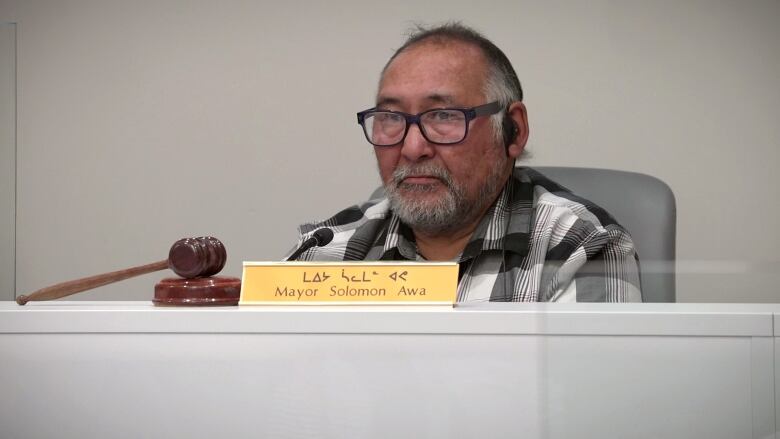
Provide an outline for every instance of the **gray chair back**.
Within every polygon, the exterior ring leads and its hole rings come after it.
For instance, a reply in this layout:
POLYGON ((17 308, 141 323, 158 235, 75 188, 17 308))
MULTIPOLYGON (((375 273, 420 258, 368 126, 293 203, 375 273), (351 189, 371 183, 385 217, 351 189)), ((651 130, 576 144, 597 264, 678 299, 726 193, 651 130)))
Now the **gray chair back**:
POLYGON ((641 285, 644 302, 675 302, 676 206, 675 197, 669 186, 657 178, 640 173, 593 168, 563 167, 542 167, 533 168, 575 193, 601 206, 613 216, 631 234, 640 259, 641 285))

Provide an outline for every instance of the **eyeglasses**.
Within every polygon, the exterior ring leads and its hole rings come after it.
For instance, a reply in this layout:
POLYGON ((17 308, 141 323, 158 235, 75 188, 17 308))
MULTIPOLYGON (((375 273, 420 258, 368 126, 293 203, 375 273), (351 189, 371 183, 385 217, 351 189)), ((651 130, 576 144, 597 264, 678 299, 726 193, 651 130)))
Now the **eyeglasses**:
POLYGON ((441 108, 428 110, 415 115, 397 111, 379 110, 373 108, 357 113, 358 122, 363 128, 364 133, 368 141, 375 146, 394 146, 403 142, 412 124, 417 124, 423 137, 430 143, 442 145, 456 144, 464 140, 468 133, 469 122, 478 117, 491 115, 499 112, 502 108, 501 104, 498 101, 470 108, 441 108))

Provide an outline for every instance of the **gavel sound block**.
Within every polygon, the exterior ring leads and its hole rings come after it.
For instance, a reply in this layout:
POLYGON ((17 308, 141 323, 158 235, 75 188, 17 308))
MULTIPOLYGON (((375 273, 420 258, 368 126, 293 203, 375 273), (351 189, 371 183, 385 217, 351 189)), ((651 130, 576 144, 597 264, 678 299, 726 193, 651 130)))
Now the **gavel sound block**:
POLYGON ((215 276, 224 266, 226 261, 226 253, 224 245, 214 237, 183 238, 175 242, 170 249, 168 259, 149 264, 62 283, 41 289, 27 296, 19 296, 16 300, 19 305, 24 305, 29 301, 52 300, 147 273, 170 268, 182 278, 166 278, 155 284, 155 295, 153 301, 156 305, 238 305, 241 282, 239 278, 215 276))
POLYGON ((222 242, 213 237, 203 237, 199 238, 187 238, 180 240, 173 244, 169 252, 169 267, 182 278, 167 278, 163 279, 155 285, 155 295, 152 303, 159 305, 237 305, 239 300, 241 283, 240 279, 232 277, 213 276, 223 269, 226 262, 226 251, 222 242))

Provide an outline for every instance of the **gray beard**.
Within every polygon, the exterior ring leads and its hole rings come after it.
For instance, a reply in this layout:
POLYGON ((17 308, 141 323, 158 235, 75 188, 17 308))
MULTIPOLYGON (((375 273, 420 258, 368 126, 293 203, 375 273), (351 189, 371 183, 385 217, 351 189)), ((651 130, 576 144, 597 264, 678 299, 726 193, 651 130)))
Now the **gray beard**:
POLYGON ((400 219, 414 230, 431 235, 441 235, 457 230, 470 222, 492 202, 499 188, 505 184, 504 172, 505 162, 497 160, 495 166, 473 199, 469 198, 464 187, 454 182, 447 170, 428 163, 397 168, 394 172, 391 181, 386 185, 385 189, 391 208, 400 219), (437 177, 447 190, 438 199, 428 200, 419 199, 413 195, 436 191, 436 185, 405 185, 401 182, 408 176, 421 174, 437 177))

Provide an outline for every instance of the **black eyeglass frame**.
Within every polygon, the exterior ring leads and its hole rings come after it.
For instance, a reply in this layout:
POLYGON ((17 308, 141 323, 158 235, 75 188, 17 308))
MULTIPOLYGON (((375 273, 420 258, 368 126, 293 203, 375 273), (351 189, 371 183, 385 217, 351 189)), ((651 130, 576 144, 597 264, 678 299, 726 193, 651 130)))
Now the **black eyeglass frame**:
POLYGON ((470 108, 435 108, 424 111, 415 115, 397 111, 377 109, 376 107, 362 111, 357 113, 357 117, 358 123, 363 129, 364 134, 368 142, 375 146, 382 147, 392 147, 401 144, 405 139, 412 124, 416 124, 424 138, 430 143, 440 145, 453 145, 463 142, 467 137, 471 120, 479 117, 492 115, 497 113, 504 108, 498 100, 493 102, 470 108), (446 111, 459 111, 464 114, 465 122, 465 131, 463 136, 460 140, 453 142, 439 142, 429 139, 421 122, 421 117, 428 113, 436 111, 446 111), (404 118, 406 123, 404 133, 400 140, 396 143, 387 145, 381 144, 375 144, 370 138, 365 126, 365 119, 367 115, 378 112, 389 113, 400 115, 404 118))

